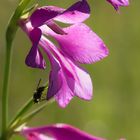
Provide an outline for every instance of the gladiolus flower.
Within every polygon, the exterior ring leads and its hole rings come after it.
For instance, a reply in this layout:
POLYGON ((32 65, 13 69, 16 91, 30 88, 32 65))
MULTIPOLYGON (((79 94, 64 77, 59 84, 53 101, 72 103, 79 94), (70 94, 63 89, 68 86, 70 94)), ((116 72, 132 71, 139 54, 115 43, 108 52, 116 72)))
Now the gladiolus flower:
POLYGON ((41 53, 39 46, 43 49, 47 56, 51 64, 51 69, 49 79, 49 85, 46 99, 48 100, 53 97, 54 97, 61 107, 65 107, 69 103, 73 96, 77 96, 83 99, 88 100, 92 99, 92 82, 88 72, 79 66, 79 63, 89 64, 94 63, 102 59, 108 55, 108 50, 105 45, 101 38, 96 35, 89 27, 82 22, 90 16, 90 9, 88 4, 86 0, 81 1, 77 2, 66 10, 65 9, 53 6, 47 6, 36 9, 33 13, 28 19, 20 21, 20 25, 23 30, 28 34, 32 43, 32 47, 26 59, 26 64, 33 68, 39 68, 44 69, 46 68, 45 61, 41 53), (61 28, 55 21, 66 23, 71 25, 65 28, 61 28), (52 37, 58 42, 59 46, 57 47, 50 41, 49 41, 47 37, 52 37))
POLYGON ((53 125, 47 126, 36 128, 28 128, 26 127, 22 129, 21 134, 22 135, 28 140, 105 140, 105 139, 93 136, 84 132, 84 131, 79 130, 79 129, 69 125, 65 124, 57 124, 53 125))
POLYGON ((119 10, 119 7, 122 6, 128 6, 129 4, 129 0, 107 0, 108 2, 112 4, 115 9, 115 10, 119 10))

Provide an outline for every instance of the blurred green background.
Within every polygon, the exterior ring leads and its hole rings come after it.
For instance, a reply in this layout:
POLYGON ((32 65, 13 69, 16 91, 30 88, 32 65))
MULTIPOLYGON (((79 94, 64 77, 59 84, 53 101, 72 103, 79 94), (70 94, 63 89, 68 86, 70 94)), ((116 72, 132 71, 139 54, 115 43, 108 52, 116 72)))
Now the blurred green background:
MULTIPOLYGON (((45 125, 55 123, 66 123, 71 124, 94 135, 104 137, 110 140, 116 140, 124 136, 128 140, 140 140, 140 69, 140 20, 139 16, 140 10, 140 0, 131 1, 130 7, 120 9, 121 14, 119 14, 104 0, 101 1, 97 0, 89 0, 92 11, 91 17, 85 22, 104 40, 110 51, 110 55, 105 59, 94 64, 85 66, 91 75, 94 85, 94 98, 92 101, 88 102, 81 100, 75 97, 65 109, 62 109, 55 103, 49 105, 29 123, 30 126, 45 125)), ((28 68, 25 64, 24 61, 31 44, 25 34, 19 29, 14 42, 12 64, 12 68, 10 82, 10 95, 9 99, 10 115, 11 119, 21 105, 32 96, 35 89, 40 78, 43 78, 42 84, 48 79, 49 63, 46 71, 28 68)), ((4 53, 5 49, 4 34, 7 22, 11 14, 15 8, 19 0, 1 0, 0 9, 0 87, 2 87, 2 82, 4 62, 4 53)), ((75 1, 73 0, 39 0, 40 5, 46 4, 57 5, 64 7, 67 7, 75 1)), ((23 138, 14 136, 12 140, 19 140, 23 138)), ((1 101, 1 94, 0 96, 0 103, 1 101)))

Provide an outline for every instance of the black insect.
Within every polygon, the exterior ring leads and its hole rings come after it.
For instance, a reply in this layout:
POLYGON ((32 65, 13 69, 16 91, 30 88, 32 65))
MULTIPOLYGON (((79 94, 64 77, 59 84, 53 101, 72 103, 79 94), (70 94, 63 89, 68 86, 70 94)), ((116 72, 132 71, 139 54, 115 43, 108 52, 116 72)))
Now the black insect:
POLYGON ((37 88, 36 89, 36 90, 33 95, 33 101, 34 103, 38 103, 46 98, 42 99, 43 90, 44 91, 46 87, 45 86, 41 86, 39 87, 41 80, 40 78, 37 88))

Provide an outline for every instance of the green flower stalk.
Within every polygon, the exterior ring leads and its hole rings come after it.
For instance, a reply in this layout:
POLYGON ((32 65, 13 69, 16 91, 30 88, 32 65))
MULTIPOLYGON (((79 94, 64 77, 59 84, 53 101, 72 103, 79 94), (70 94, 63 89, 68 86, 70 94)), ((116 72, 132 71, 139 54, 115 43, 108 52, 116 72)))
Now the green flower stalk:
POLYGON ((7 139, 6 132, 8 116, 8 86, 10 73, 11 57, 12 47, 12 43, 15 37, 16 31, 17 33, 18 25, 18 21, 20 17, 21 17, 24 10, 31 0, 21 0, 15 11, 11 17, 11 19, 9 21, 6 32, 6 46, 5 59, 4 76, 3 84, 2 97, 2 135, 1 139, 4 140, 6 140, 7 139))

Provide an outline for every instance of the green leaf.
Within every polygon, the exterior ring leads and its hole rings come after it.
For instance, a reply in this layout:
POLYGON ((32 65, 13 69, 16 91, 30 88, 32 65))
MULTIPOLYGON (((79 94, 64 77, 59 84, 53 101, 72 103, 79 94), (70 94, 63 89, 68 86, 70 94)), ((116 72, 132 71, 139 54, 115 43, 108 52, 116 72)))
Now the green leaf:
POLYGON ((25 102, 25 106, 24 104, 23 107, 20 109, 15 117, 11 122, 9 126, 10 127, 12 127, 17 124, 23 115, 32 107, 33 103, 33 99, 32 98, 30 99, 29 100, 26 104, 25 102))

